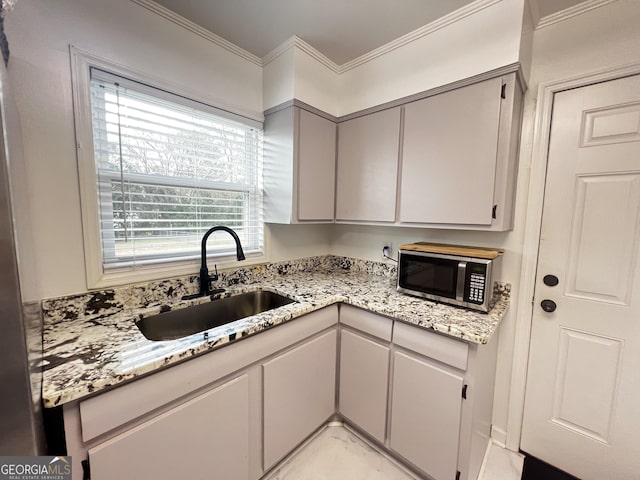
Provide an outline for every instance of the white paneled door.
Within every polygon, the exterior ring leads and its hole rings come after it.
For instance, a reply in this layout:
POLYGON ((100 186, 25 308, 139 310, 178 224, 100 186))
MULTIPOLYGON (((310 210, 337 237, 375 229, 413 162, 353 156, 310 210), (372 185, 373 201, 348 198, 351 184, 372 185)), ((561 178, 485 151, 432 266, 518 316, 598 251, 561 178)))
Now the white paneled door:
POLYGON ((640 479, 640 263, 638 259, 640 196, 640 75, 557 93, 554 102, 540 245, 521 449, 582 479, 640 479))

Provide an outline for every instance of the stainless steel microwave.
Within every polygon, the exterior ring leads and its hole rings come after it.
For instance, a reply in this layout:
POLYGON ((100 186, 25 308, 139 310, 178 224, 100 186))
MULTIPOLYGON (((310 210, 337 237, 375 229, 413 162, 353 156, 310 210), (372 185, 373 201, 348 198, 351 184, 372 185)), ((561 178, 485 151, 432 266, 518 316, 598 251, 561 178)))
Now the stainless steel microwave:
POLYGON ((478 247, 470 247, 423 243, 400 245, 398 256, 398 273, 397 290, 404 293, 485 312, 489 311, 495 302, 494 295, 494 281, 499 279, 503 250, 478 247))

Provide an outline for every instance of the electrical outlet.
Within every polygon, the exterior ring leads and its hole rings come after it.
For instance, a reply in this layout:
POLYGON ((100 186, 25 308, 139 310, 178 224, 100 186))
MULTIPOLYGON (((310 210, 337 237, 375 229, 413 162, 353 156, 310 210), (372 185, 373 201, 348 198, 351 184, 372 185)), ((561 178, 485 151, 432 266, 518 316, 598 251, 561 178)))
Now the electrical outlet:
POLYGON ((391 241, 385 241, 383 242, 382 243, 382 256, 385 258, 393 258, 393 245, 391 241))

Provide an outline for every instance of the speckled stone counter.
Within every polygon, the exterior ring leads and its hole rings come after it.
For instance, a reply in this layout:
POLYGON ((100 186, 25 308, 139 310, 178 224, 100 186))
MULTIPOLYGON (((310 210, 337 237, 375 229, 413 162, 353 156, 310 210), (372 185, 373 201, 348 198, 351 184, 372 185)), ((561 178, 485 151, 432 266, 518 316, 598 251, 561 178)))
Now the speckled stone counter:
POLYGON ((508 309, 510 288, 508 284, 499 284, 497 301, 489 313, 481 313, 437 303, 395 292, 395 268, 387 265, 341 257, 325 256, 240 269, 223 273, 213 286, 225 288, 226 292, 213 298, 259 289, 268 290, 287 296, 297 302, 180 339, 167 341, 152 341, 145 338, 135 324, 136 320, 165 311, 210 301, 209 297, 181 302, 181 296, 197 292, 197 277, 191 276, 43 301, 44 328, 43 399, 45 407, 52 407, 73 401, 248 336, 289 321, 326 306, 342 302, 472 343, 484 344, 488 342, 508 309))

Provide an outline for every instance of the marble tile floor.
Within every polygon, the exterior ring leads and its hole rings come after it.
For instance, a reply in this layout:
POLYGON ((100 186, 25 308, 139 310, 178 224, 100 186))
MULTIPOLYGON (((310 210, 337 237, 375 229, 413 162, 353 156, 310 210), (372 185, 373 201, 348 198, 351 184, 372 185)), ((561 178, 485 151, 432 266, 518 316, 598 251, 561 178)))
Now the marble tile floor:
POLYGON ((524 455, 510 451, 492 443, 480 471, 478 480, 520 480, 522 473, 524 455))
MULTIPOLYGON (((383 454, 339 423, 332 423, 304 445, 276 469, 265 476, 263 480, 410 480, 419 478, 383 454)), ((522 467, 522 456, 503 449, 493 444, 486 458, 478 480, 519 480, 522 467)))

